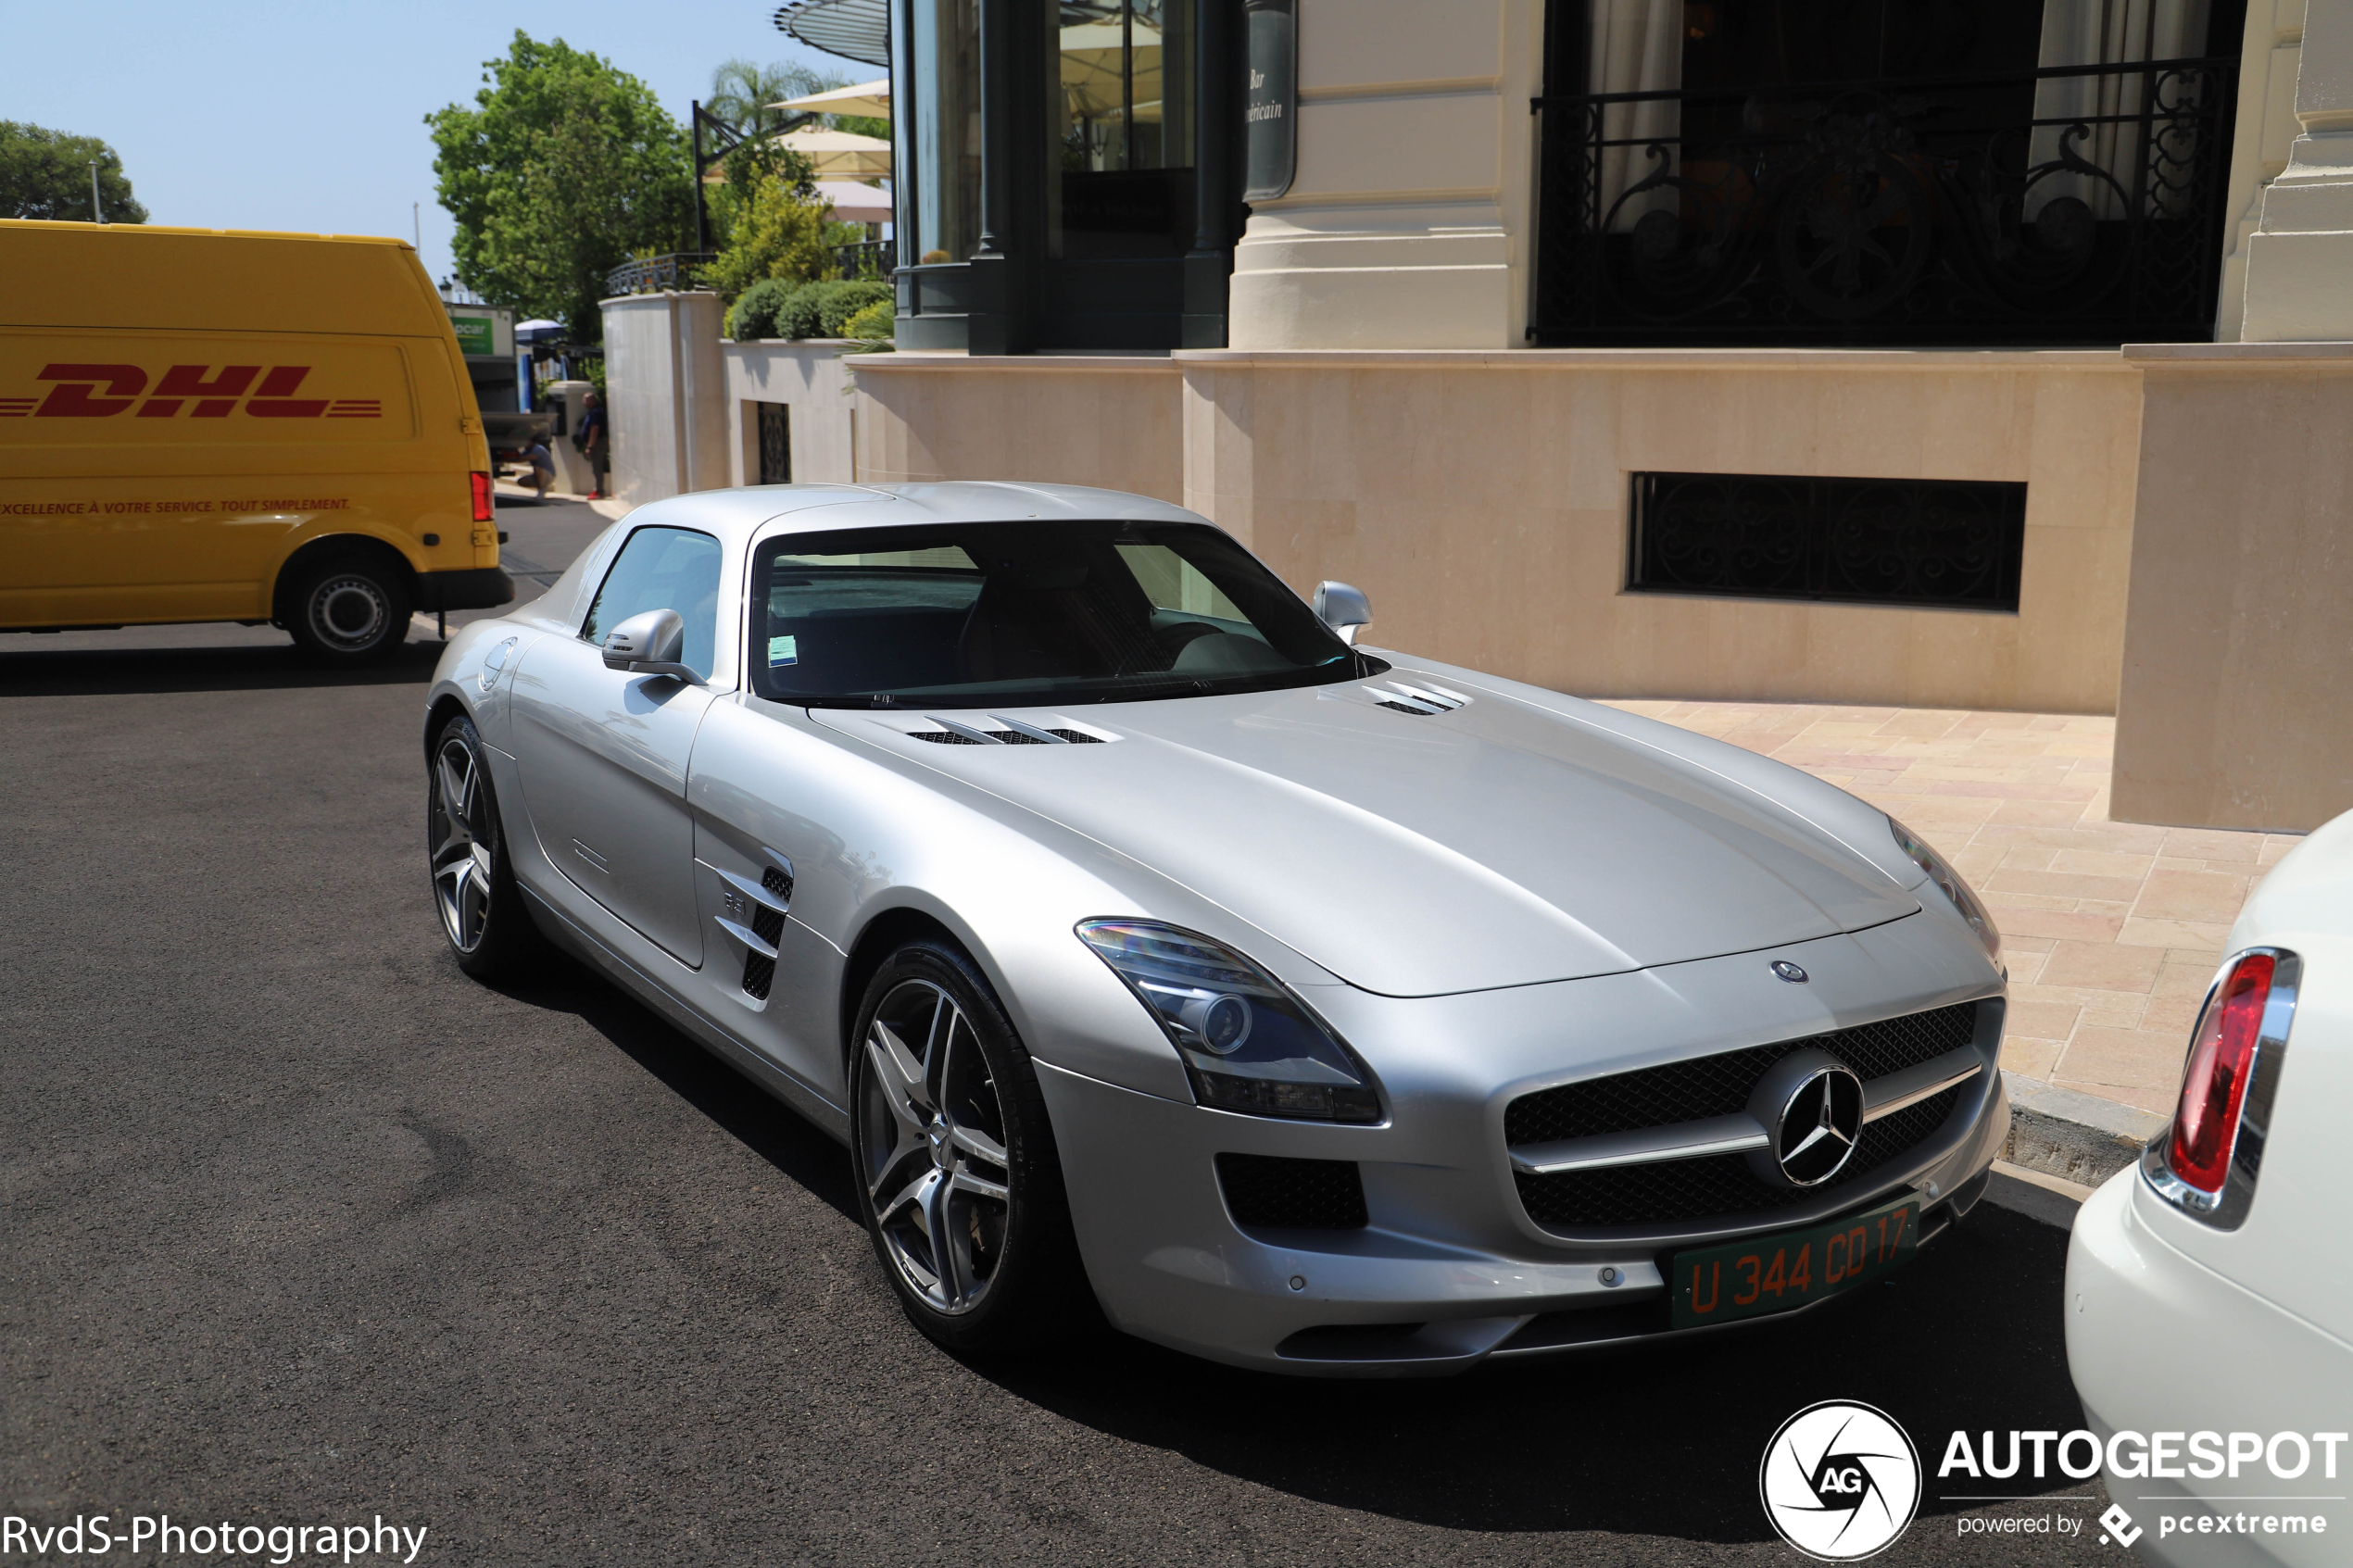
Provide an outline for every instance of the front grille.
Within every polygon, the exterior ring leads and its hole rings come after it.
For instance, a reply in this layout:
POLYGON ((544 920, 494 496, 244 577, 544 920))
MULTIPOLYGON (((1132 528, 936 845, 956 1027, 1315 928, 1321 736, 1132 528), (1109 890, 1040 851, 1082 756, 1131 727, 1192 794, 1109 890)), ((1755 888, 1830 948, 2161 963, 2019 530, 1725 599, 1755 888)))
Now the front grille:
POLYGON ((1359 1169, 1356 1162, 1222 1153, 1215 1156, 1215 1166, 1227 1208, 1236 1223, 1247 1227, 1300 1229, 1347 1229, 1366 1226, 1368 1218, 1359 1169))
POLYGON ((1744 1156, 1736 1154, 1540 1175, 1514 1173, 1522 1203, 1537 1223, 1554 1227, 1655 1225, 1768 1211, 1804 1202, 1850 1184, 1906 1153, 1934 1135, 1958 1105, 1965 1085, 1957 1085, 1916 1105, 1865 1125, 1848 1166, 1828 1183, 1800 1190, 1765 1185, 1749 1168, 1744 1156))
POLYGON ((755 952, 747 954, 743 977, 741 982, 744 992, 756 999, 764 1000, 768 997, 773 983, 775 965, 774 960, 755 952))
POLYGON ((1763 1073, 1781 1058, 1802 1047, 1819 1047, 1846 1064, 1865 1082, 1930 1060, 1975 1039, 1978 1003, 1972 1001, 1797 1040, 1748 1048, 1577 1083, 1520 1097, 1505 1110, 1505 1141, 1514 1146, 1594 1135, 1740 1113, 1763 1073))

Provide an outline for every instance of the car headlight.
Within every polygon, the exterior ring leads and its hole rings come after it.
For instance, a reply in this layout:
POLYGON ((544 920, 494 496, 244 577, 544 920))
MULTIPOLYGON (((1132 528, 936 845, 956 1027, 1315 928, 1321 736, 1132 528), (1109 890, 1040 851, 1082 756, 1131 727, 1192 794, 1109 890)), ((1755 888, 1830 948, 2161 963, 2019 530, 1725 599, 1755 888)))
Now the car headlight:
POLYGON ((2001 936, 1982 904, 1960 875, 1920 838, 1891 816, 1887 819, 1892 834, 1902 850, 1929 875, 1978 936, 1990 956, 1998 959, 2001 936))
POLYGON ((1370 1072, 1340 1038, 1275 977, 1228 947, 1192 933, 1157 922, 1107 919, 1081 922, 1076 932, 1133 991, 1180 1053, 1201 1104, 1252 1115, 1365 1123, 1381 1121, 1379 1098, 1370 1072))

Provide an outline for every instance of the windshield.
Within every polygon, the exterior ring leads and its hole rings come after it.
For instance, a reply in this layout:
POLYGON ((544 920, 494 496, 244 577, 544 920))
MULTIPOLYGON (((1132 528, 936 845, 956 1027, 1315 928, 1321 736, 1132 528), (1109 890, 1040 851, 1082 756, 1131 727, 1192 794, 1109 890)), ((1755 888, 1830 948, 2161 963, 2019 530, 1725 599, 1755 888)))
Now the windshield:
POLYGON ((1327 683, 1356 677, 1373 664, 1346 646, 1262 564, 1224 533, 1202 524, 1053 520, 798 534, 764 542, 754 561, 751 648, 754 689, 765 697, 805 706, 1027 706, 1148 699, 1327 683))

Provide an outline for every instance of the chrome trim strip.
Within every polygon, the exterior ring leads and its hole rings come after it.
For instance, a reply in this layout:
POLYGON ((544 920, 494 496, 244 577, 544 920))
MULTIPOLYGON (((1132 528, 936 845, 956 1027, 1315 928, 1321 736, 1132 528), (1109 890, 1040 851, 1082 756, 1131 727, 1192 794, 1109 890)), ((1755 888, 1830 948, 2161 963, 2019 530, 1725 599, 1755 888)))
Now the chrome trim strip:
POLYGON ((1050 731, 1005 715, 992 713, 990 717, 1009 729, 1040 742, 1057 745, 1068 745, 1073 744, 1064 737, 1050 731))
POLYGON ((2184 1051, 2183 1074, 2225 978, 2247 956, 2267 955, 2274 960, 2273 977, 2259 1033, 2253 1067, 2243 1099, 2223 1188, 2211 1193, 2187 1184, 2171 1170, 2168 1154, 2174 1126, 2172 1120, 2142 1149, 2140 1173, 2154 1195, 2189 1217, 2220 1230, 2235 1230, 2243 1224, 2251 1207, 2285 1057, 2301 982, 2301 956, 2286 948, 2257 946, 2228 955, 2220 966, 2193 1027, 2184 1051))
POLYGON ((1961 1047, 1915 1066, 1864 1083, 1864 1124, 1908 1108, 1973 1078, 1985 1070, 1984 1059, 1974 1045, 1961 1047))
POLYGON ((1741 1114, 1510 1148, 1513 1168, 1525 1173, 1545 1175, 1577 1171, 1705 1157, 1767 1148, 1770 1141, 1765 1129, 1752 1115, 1741 1114))
POLYGON ((788 905, 761 884, 716 867, 710 867, 729 887, 755 904, 773 912, 781 914, 788 912, 788 905))
POLYGON ((724 917, 714 917, 715 922, 731 936, 756 954, 773 960, 778 958, 778 949, 749 928, 724 917))
POLYGON ((932 722, 944 729, 984 745, 1001 746, 1005 744, 993 734, 967 723, 936 715, 925 715, 932 722))

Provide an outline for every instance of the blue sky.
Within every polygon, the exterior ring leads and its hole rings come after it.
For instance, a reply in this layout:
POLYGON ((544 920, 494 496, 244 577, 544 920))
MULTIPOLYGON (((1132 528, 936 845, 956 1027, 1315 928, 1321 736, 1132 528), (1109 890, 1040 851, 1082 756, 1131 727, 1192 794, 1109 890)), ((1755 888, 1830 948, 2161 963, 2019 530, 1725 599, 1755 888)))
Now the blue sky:
POLYGON ((230 0, 201 6, 145 0, 0 0, 0 118, 102 137, 120 151, 135 193, 155 223, 411 236, 411 202, 422 204, 422 259, 434 279, 451 274, 450 221, 435 204, 425 113, 478 91, 481 61, 504 54, 516 29, 597 52, 647 82, 683 124, 691 100, 707 95, 712 68, 735 55, 764 62, 793 59, 862 82, 883 71, 806 48, 773 26, 776 0, 573 0, 562 5, 431 0, 315 0, 303 5, 230 0))

